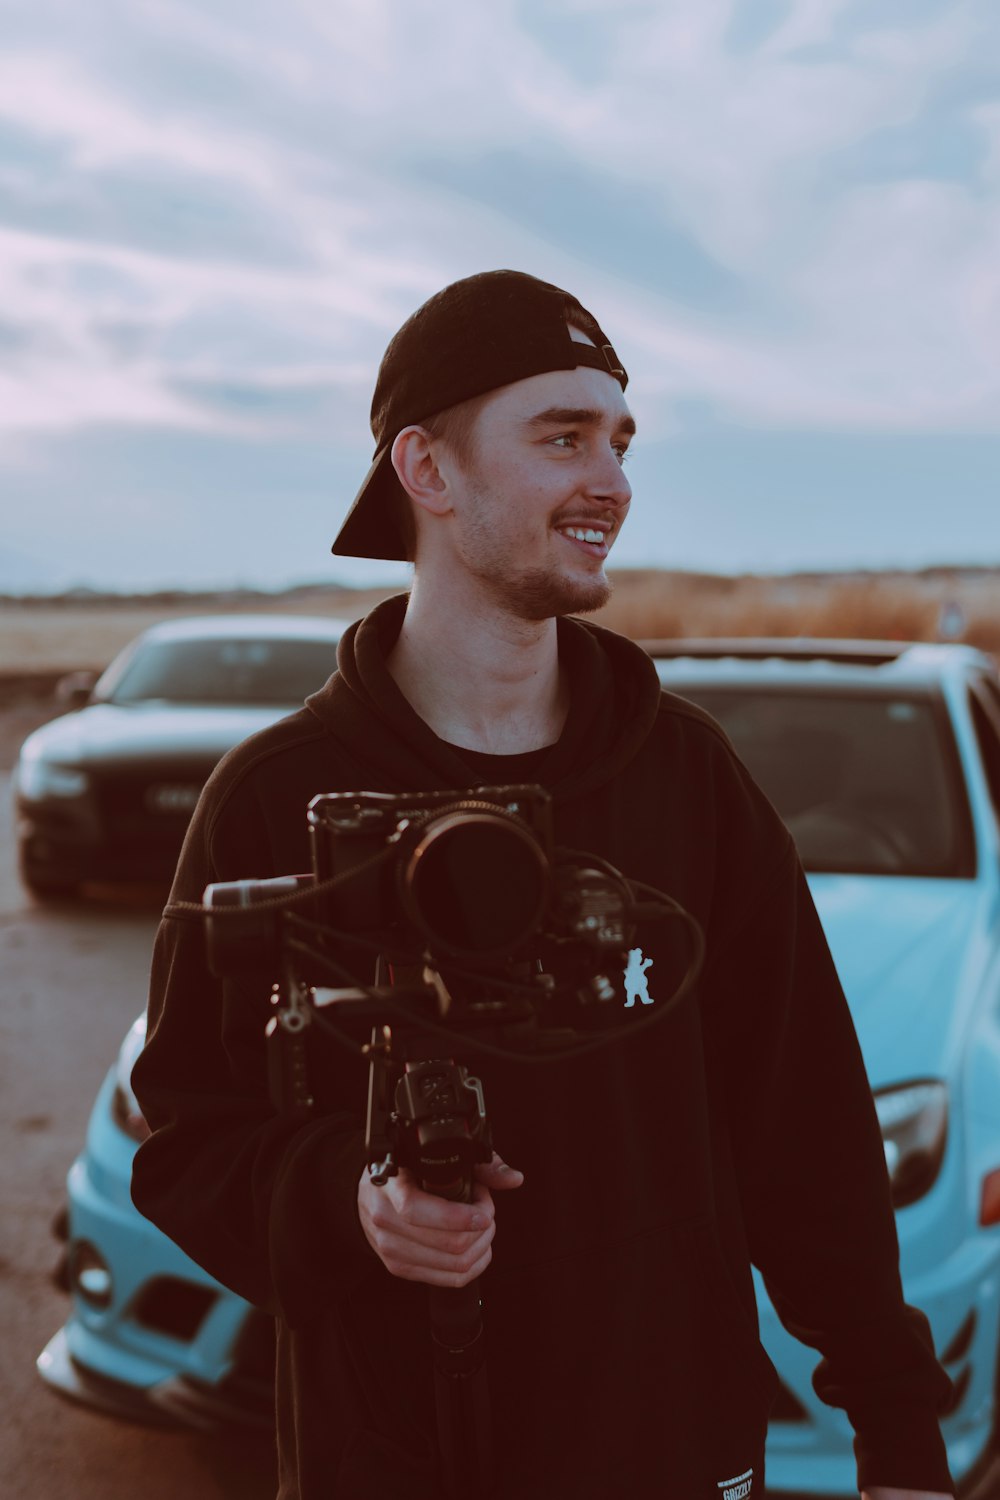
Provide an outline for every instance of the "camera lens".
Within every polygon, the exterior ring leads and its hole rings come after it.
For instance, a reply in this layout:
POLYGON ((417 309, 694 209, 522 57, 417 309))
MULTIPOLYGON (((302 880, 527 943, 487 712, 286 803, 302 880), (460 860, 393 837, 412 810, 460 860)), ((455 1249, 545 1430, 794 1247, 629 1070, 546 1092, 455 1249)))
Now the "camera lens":
POLYGON ((422 825, 419 838, 402 867, 400 896, 408 917, 426 938, 431 949, 469 960, 511 956, 538 929, 549 899, 550 868, 543 849, 527 828, 503 814, 455 809, 422 825))

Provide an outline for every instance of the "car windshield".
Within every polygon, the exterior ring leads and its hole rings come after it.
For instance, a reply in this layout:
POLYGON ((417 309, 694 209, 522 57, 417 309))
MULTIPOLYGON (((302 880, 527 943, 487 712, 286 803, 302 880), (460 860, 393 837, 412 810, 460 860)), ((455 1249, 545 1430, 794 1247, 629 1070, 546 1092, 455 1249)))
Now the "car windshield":
POLYGON ((332 640, 245 638, 210 638, 151 641, 141 644, 107 692, 106 700, 120 705, 152 700, 186 704, 296 706, 323 685, 336 666, 336 643, 332 640))
POLYGON ((720 689, 687 683, 672 690, 704 707, 723 726, 747 767, 772 802, 794 838, 805 869, 813 872, 958 876, 972 873, 968 811, 957 769, 957 757, 947 718, 927 698, 885 695, 720 689))

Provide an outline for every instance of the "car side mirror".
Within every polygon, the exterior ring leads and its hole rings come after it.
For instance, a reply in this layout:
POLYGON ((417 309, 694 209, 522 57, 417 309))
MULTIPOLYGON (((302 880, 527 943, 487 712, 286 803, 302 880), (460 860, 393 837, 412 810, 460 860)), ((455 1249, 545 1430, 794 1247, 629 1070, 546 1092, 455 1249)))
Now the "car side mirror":
POLYGON ((55 699, 63 711, 80 710, 88 703, 99 675, 96 671, 85 669, 69 672, 59 679, 55 686, 55 699))

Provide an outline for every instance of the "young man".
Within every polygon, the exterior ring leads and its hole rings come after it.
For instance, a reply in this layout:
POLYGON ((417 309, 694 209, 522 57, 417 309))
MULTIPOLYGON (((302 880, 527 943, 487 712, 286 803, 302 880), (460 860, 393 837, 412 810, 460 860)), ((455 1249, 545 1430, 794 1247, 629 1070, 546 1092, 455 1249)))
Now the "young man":
POLYGON ((338 790, 423 791, 538 781, 552 794, 558 844, 592 853, 677 899, 703 928, 707 955, 698 985, 655 1026, 630 1032, 672 997, 677 956, 668 924, 641 919, 622 980, 620 1030, 612 1047, 540 1067, 480 1059, 500 1158, 479 1169, 474 1203, 450 1203, 422 1192, 406 1171, 376 1187, 365 1170, 362 1071, 332 1042, 310 1036, 312 1115, 305 1124, 274 1114, 263 1055, 271 973, 250 984, 211 979, 198 920, 166 916, 154 955, 148 1043, 133 1080, 153 1133, 135 1159, 134 1202, 216 1277, 278 1318, 277 1418, 281 1500, 438 1495, 426 1287, 482 1282, 499 1494, 505 1500, 707 1499, 762 1494, 765 1429, 777 1378, 758 1341, 750 1262, 759 1265, 786 1326, 822 1352, 817 1391, 846 1410, 855 1429, 859 1487, 875 1500, 947 1495, 952 1487, 936 1416, 950 1395, 923 1316, 903 1303, 881 1137, 852 1024, 791 840, 711 719, 660 690, 653 665, 631 642, 567 616, 597 608, 609 595, 604 565, 631 502, 622 466, 633 430, 620 359, 597 323, 568 293, 515 271, 473 276, 432 297, 397 333, 383 359, 371 416, 377 457, 334 546, 338 554, 415 559, 412 591, 381 606, 346 634, 333 678, 300 712, 234 750, 208 783, 179 863, 173 898, 198 901, 207 882, 307 870, 305 808, 313 794, 338 790))

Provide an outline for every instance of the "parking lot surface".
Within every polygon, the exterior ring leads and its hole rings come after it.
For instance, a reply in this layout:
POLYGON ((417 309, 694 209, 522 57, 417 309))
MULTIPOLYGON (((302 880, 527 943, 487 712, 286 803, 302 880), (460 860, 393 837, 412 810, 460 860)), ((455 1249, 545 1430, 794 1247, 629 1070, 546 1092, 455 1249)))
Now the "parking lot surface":
POLYGON ((10 822, 9 775, 2 775, 0 789, 0 1128, 7 1147, 0 1155, 0 1313, 4 1350, 0 1369, 0 1494, 15 1500, 135 1500, 238 1500, 273 1500, 276 1486, 269 1446, 240 1435, 229 1440, 183 1430, 146 1427, 108 1418, 60 1399, 42 1384, 34 1369, 37 1355, 67 1315, 68 1299, 51 1281, 59 1250, 50 1225, 63 1203, 65 1173, 80 1147, 93 1098, 127 1028, 144 1005, 149 955, 161 898, 155 891, 93 891, 83 902, 40 909, 22 893, 15 871, 10 822))

